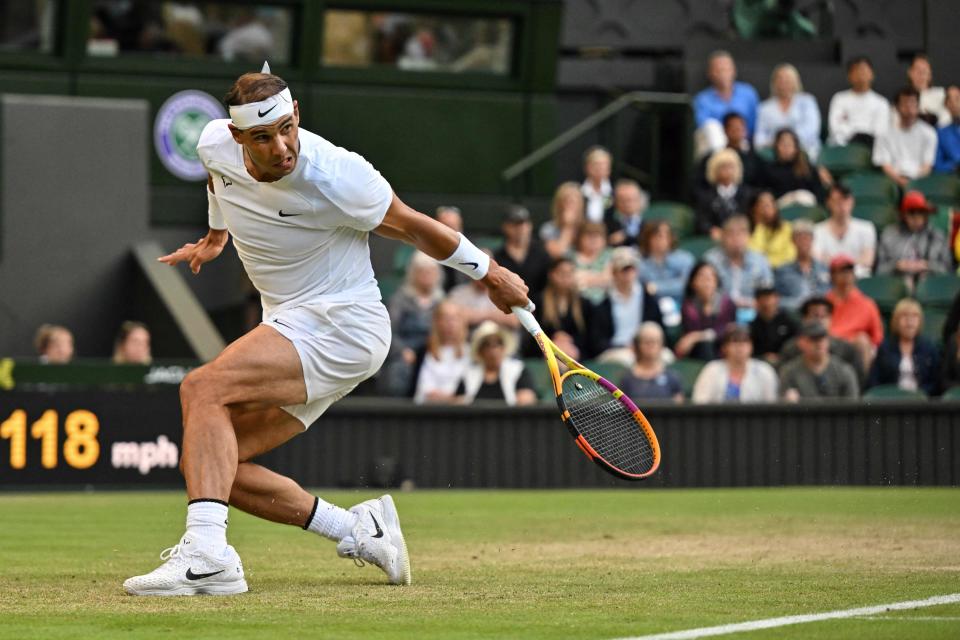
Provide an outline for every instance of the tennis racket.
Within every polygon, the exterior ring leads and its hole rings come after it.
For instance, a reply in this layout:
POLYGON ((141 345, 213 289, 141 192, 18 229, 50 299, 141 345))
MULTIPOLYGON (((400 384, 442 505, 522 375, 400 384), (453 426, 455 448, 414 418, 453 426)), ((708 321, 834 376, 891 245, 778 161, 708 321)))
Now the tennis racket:
POLYGON ((651 476, 658 468, 660 461, 660 449, 654 430, 636 404, 613 384, 568 356, 547 337, 531 312, 533 305, 528 303, 527 308, 511 307, 519 320, 537 342, 547 363, 561 416, 577 445, 586 455, 608 473, 627 480, 640 480, 651 476), (561 375, 558 360, 569 369, 561 375))

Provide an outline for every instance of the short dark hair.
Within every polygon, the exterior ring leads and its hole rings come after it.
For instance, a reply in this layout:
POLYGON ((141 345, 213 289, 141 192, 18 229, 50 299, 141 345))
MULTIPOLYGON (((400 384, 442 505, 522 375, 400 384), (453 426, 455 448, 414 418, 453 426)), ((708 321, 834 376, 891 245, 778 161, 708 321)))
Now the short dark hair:
POLYGON ((738 112, 734 111, 730 111, 723 116, 722 121, 722 126, 725 128, 731 120, 735 119, 739 119, 746 122, 746 118, 738 112))
POLYGON ((715 277, 718 283, 718 290, 720 287, 720 276, 716 267, 711 263, 701 259, 692 267, 687 280, 684 291, 684 299, 690 299, 694 297, 693 284, 694 280, 701 270, 708 268, 713 271, 715 277))
POLYGON ((801 317, 806 317, 811 306, 826 306, 829 312, 832 313, 834 308, 833 304, 827 298, 820 296, 815 296, 809 298, 803 302, 800 308, 801 317))
POLYGON ((853 67, 859 64, 864 64, 868 65, 873 70, 873 64, 869 57, 862 55, 858 56, 854 56, 853 58, 849 59, 846 65, 846 69, 849 74, 853 67))
POLYGON ((919 101, 920 97, 919 91, 912 86, 905 86, 898 90, 894 97, 893 101, 895 105, 899 104, 900 99, 906 97, 913 97, 919 101))
POLYGON ((281 78, 272 74, 256 72, 243 74, 238 78, 224 97, 224 102, 227 107, 240 105, 263 100, 280 92, 287 88, 287 83, 281 78))
POLYGON ((852 192, 850 188, 845 184, 841 182, 834 182, 830 187, 828 191, 828 196, 834 192, 838 192, 841 196, 845 198, 852 197, 852 192))

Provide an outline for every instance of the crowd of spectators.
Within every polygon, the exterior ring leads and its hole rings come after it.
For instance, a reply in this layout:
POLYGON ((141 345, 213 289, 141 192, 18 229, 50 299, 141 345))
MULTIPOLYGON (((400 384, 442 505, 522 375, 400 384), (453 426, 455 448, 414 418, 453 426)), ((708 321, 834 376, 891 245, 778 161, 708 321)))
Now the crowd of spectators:
MULTIPOLYGON (((149 329, 144 323, 132 320, 123 322, 117 332, 114 342, 112 362, 119 365, 129 364, 148 365, 152 362, 151 345, 151 337, 149 329)), ((40 363, 61 365, 71 363, 74 358, 74 335, 66 326, 51 324, 42 324, 36 331, 34 337, 34 346, 40 363)))
MULTIPOLYGON (((934 172, 956 173, 960 160, 960 86, 932 87, 930 61, 919 54, 908 67, 908 84, 889 101, 872 90, 874 71, 868 58, 851 59, 846 68, 850 88, 831 97, 825 132, 816 97, 804 92, 799 70, 785 62, 771 72, 768 98, 762 101, 756 89, 738 80, 732 55, 719 50, 708 59, 708 86, 694 98, 696 160, 688 220, 652 212, 650 195, 635 180, 617 177, 615 157, 599 146, 584 150, 582 182, 563 182, 555 191, 548 220, 536 230, 529 211, 516 203, 502 211, 501 237, 490 242, 496 261, 519 273, 529 285, 538 320, 552 340, 574 358, 610 373, 631 398, 702 402, 795 402, 813 398, 857 398, 879 390, 935 396, 960 382, 960 283, 954 273, 958 256, 949 224, 959 187, 948 205, 947 224, 918 181, 934 172), (859 170, 885 190, 885 205, 856 185, 858 175, 829 161, 838 149, 861 149, 869 165, 859 170), (935 275, 951 293, 929 310, 923 302, 924 281, 935 275), (879 208, 887 218, 868 215, 879 208), (884 298, 883 286, 897 292, 884 298), (936 324, 925 328, 925 314, 936 324)), ((387 392, 425 402, 465 403, 483 399, 523 405, 552 395, 529 369, 541 367, 539 349, 513 319, 487 303, 482 285, 470 282, 444 287, 434 262, 415 254, 405 284, 389 302, 394 321, 394 353, 381 376, 387 392)), ((462 228, 462 219, 442 213, 436 217, 453 228, 462 228)))

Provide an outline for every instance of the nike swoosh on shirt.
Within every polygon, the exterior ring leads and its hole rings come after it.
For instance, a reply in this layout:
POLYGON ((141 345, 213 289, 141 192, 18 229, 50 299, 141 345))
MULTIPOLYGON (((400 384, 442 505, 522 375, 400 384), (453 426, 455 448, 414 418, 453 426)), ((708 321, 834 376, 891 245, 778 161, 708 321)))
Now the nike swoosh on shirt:
POLYGON ((263 112, 258 111, 258 117, 263 117, 269 113, 275 108, 276 108, 277 104, 274 104, 271 108, 263 112))
POLYGON ((295 214, 284 213, 281 209, 279 212, 279 216, 282 217, 293 217, 303 215, 302 213, 293 213, 295 214))

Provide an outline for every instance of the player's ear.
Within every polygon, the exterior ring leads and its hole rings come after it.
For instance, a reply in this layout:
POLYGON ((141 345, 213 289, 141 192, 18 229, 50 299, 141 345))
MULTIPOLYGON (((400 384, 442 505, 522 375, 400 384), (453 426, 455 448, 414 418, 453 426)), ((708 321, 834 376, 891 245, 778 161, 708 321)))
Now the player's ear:
POLYGON ((294 121, 295 125, 299 125, 300 118, 299 111, 299 104, 296 98, 293 102, 293 111, 294 121))
POLYGON ((242 145, 241 134, 242 136, 242 131, 237 128, 232 124, 228 124, 228 127, 235 142, 242 145))

